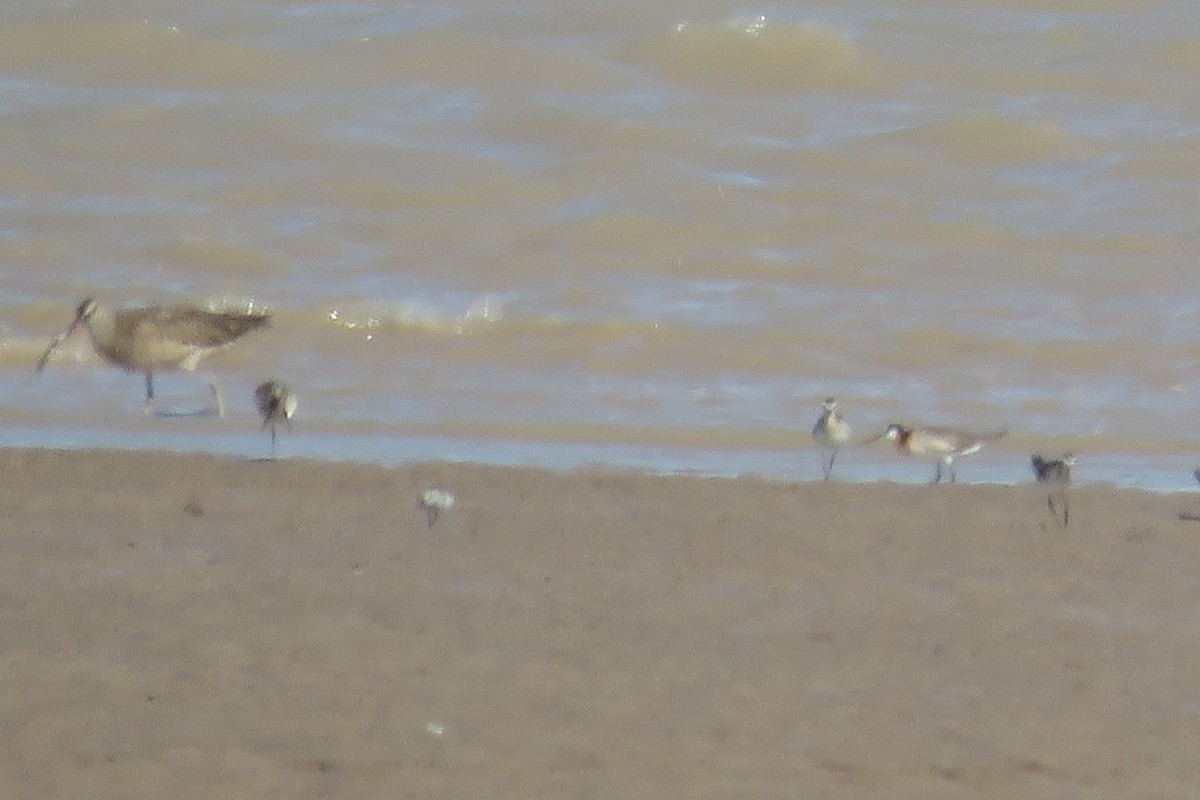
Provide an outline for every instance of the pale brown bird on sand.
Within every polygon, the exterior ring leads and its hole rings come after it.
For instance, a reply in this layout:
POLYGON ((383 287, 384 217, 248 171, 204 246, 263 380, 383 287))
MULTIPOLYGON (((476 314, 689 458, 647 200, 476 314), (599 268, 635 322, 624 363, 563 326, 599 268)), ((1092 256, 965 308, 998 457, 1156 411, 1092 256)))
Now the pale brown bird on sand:
MULTIPOLYGON (((115 311, 88 297, 77 307, 75 319, 65 331, 53 339, 36 366, 39 373, 58 347, 82 325, 87 328, 95 351, 108 362, 125 370, 144 374, 146 385, 145 413, 153 411, 154 394, 153 377, 157 371, 194 371, 199 361, 210 353, 228 346, 247 333, 270 325, 270 314, 264 313, 218 312, 187 306, 164 307, 154 306, 115 311)), ((224 417, 224 406, 216 379, 209 382, 217 403, 216 413, 224 417)))
POLYGON ((281 422, 285 423, 289 431, 291 430, 291 421, 297 409, 298 403, 296 396, 286 385, 274 380, 268 380, 259 385, 255 391, 256 405, 264 420, 263 429, 270 427, 271 439, 271 460, 275 458, 276 447, 277 425, 281 422))

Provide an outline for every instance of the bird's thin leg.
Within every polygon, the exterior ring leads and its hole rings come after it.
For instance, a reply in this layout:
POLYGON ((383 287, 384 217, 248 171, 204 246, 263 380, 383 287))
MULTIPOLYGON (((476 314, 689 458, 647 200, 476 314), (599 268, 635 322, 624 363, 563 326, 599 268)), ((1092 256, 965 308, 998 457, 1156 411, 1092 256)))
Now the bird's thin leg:
POLYGON ((934 480, 931 482, 936 485, 941 482, 942 476, 942 463, 940 460, 936 462, 935 475, 934 480))
POLYGON ((145 372, 146 398, 144 408, 144 414, 149 415, 152 411, 154 400, 153 373, 149 372, 145 372))
POLYGON ((271 436, 271 460, 275 460, 276 454, 276 425, 274 421, 272 421, 270 426, 271 436))
POLYGON ((1058 490, 1058 499, 1062 506, 1063 511, 1062 516, 1062 525, 1064 529, 1069 525, 1069 508, 1067 496, 1067 489, 1065 485, 1058 490))
POLYGON ((956 474, 952 462, 947 462, 946 465, 950 475, 950 482, 955 484, 956 480, 956 474))
POLYGON ((828 468, 825 475, 826 481, 830 478, 834 465, 838 451, 838 448, 833 448, 829 458, 828 468))
POLYGON ((216 378, 213 376, 210 380, 209 385, 215 399, 217 415, 222 418, 225 416, 222 392, 216 378))

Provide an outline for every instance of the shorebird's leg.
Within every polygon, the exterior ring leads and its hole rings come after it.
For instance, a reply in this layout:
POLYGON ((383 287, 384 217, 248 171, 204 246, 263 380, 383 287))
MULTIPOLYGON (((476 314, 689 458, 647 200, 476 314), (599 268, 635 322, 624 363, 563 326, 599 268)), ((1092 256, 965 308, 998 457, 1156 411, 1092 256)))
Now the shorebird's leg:
POLYGON ((216 406, 216 414, 223 419, 225 415, 224 411, 223 398, 220 387, 216 378, 210 378, 209 385, 214 397, 216 406))
POLYGON ((148 415, 152 412, 154 400, 153 373, 149 372, 145 372, 146 398, 144 408, 144 414, 148 415))
POLYGON ((942 476, 942 470, 943 462, 940 460, 936 462, 935 475, 934 480, 931 482, 936 485, 941 482, 942 476))
POLYGON ((1048 504, 1052 515, 1057 525, 1059 521, 1059 516, 1057 512, 1057 506, 1061 504, 1062 508, 1062 526, 1065 530, 1069 523, 1069 509, 1067 497, 1067 488, 1064 486, 1048 495, 1048 504), (1058 502, 1054 501, 1057 495, 1058 502))
POLYGON ((271 461, 275 460, 276 456, 276 424, 273 419, 270 426, 271 438, 271 461))
POLYGON ((830 453, 827 470, 825 472, 825 481, 830 478, 834 465, 838 451, 837 448, 833 448, 830 453))
POLYGON ((950 476, 950 482, 955 484, 956 480, 956 474, 953 465, 953 461, 947 461, 946 466, 949 472, 950 476))

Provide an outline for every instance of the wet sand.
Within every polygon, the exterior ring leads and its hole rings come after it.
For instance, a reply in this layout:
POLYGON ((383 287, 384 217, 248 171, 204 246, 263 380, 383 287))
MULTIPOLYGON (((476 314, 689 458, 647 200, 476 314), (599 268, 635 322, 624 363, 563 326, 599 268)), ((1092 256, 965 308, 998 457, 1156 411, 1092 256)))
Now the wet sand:
POLYGON ((1200 511, 1200 497, 1091 486, 1073 492, 1071 527, 1055 528, 1038 487, 809 484, 433 464, 396 469, 290 460, 270 463, 156 453, 3 451, 0 611, 5 685, 0 777, 13 796, 116 798, 210 797, 729 798, 1195 797, 1200 790, 1200 524, 1179 517, 1200 511), (453 490, 458 502, 431 526, 416 501, 423 488, 453 490))

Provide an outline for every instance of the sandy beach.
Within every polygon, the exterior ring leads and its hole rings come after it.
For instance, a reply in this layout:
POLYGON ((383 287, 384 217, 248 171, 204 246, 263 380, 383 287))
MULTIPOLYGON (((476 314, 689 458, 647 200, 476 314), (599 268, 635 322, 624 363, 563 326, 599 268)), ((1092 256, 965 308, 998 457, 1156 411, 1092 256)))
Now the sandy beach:
POLYGON ((1200 510, 1200 497, 1085 486, 1074 493, 1070 528, 1055 527, 1037 487, 797 484, 584 471, 565 474, 464 464, 426 464, 397 469, 303 461, 258 462, 156 453, 7 450, 2 459, 4 717, 2 778, 11 796, 117 798, 413 797, 418 798, 731 798, 1194 797, 1200 790, 1200 687, 1193 670, 1200 661, 1200 524, 1179 517, 1200 510), (416 498, 431 486, 453 491, 457 503, 430 525, 416 498))

